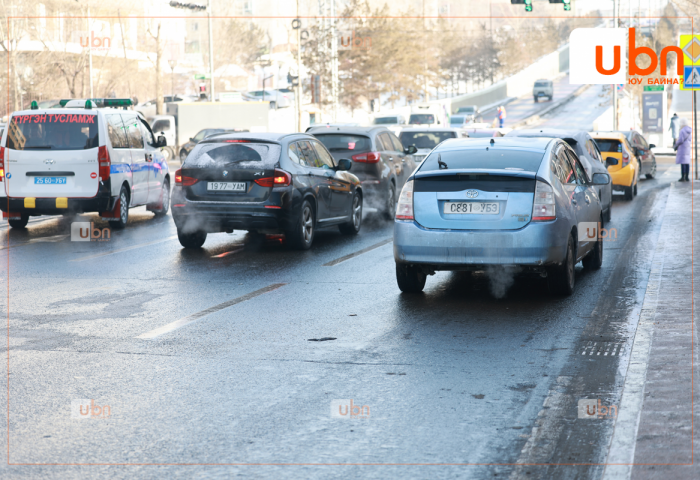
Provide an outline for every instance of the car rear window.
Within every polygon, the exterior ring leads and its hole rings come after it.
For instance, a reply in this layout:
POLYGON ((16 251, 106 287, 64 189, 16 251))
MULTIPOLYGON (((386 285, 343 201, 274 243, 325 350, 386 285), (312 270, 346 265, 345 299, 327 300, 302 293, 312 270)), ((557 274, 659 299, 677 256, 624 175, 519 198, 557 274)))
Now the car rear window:
POLYGON ((431 149, 437 146, 438 144, 447 139, 456 138, 456 134, 453 132, 402 132, 400 135, 400 140, 405 147, 412 145, 419 149, 431 149))
POLYGON ((421 171, 439 170, 438 157, 447 169, 504 169, 534 172, 538 170, 545 152, 510 149, 485 148, 483 149, 472 149, 445 151, 438 152, 434 151, 428 156, 420 167, 421 171))
POLYGON ((536 82, 535 85, 535 87, 547 87, 548 85, 548 83, 546 82, 536 82))
POLYGON ((409 118, 409 124, 431 124, 435 123, 435 116, 431 114, 412 114, 409 118))
POLYGON ((455 125, 460 125, 464 123, 465 119, 465 117, 463 116, 454 116, 450 118, 450 124, 455 125))
POLYGON ((618 153, 622 153, 622 145, 620 141, 612 139, 595 139, 596 142, 601 152, 618 153))
POLYGON ((95 148, 99 146, 98 137, 98 116, 93 114, 38 114, 34 114, 13 116, 8 127, 7 148, 15 150, 79 150, 95 148))
POLYGON ((204 142, 199 143, 186 158, 183 168, 208 168, 226 165, 232 168, 245 169, 273 169, 279 161, 281 147, 277 144, 257 143, 253 141, 249 142, 242 140, 237 140, 235 144, 230 140, 216 143, 204 142))
POLYGON ((330 152, 341 151, 350 151, 365 152, 371 150, 370 138, 359 135, 335 134, 321 134, 319 135, 314 135, 330 152))
POLYGON ((398 124, 398 117, 380 117, 374 119, 373 124, 377 125, 390 124, 398 124))

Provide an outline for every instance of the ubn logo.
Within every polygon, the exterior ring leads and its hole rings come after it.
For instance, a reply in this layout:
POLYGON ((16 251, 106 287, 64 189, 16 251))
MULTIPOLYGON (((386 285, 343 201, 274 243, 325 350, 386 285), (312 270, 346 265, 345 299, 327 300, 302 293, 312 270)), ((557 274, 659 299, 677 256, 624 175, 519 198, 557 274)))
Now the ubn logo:
POLYGON ((79 419, 94 418, 104 419, 111 416, 111 407, 107 405, 100 406, 95 404, 94 399, 74 399, 71 403, 71 417, 79 419))
MULTIPOLYGON (((663 48, 658 58, 654 50, 648 47, 636 47, 635 28, 626 29, 620 28, 607 29, 601 28, 579 28, 572 31, 570 35, 570 84, 622 84, 627 82, 627 75, 652 75, 660 61, 660 75, 668 75, 668 57, 671 52, 675 53, 676 59, 676 71, 678 76, 683 76, 683 51, 677 46, 668 46, 663 48), (629 44, 629 50, 628 73, 622 67, 622 60, 625 56, 625 44, 627 40, 629 44), (643 69, 637 65, 637 58, 645 54, 650 60, 650 65, 643 69)), ((672 83, 679 84, 678 79, 669 79, 663 83, 672 83)))
POLYGON ((87 32, 85 31, 78 31, 74 33, 78 40, 78 42, 82 48, 90 48, 93 50, 109 50, 111 47, 111 37, 109 36, 100 37, 96 36, 94 31, 87 32))
POLYGON ((617 241, 617 232, 616 228, 607 229, 601 226, 600 222, 580 222, 578 225, 578 234, 580 242, 596 241, 598 240, 613 241, 617 241))
POLYGON ((604 406, 600 400, 601 399, 580 399, 578 402, 578 418, 583 419, 592 419, 615 418, 617 417, 617 406, 613 405, 609 406, 604 406))
POLYGON ((371 46, 371 37, 360 37, 355 35, 355 30, 349 31, 339 32, 339 36, 338 38, 339 42, 338 46, 338 50, 342 50, 361 49, 368 50, 371 46))
POLYGON ((93 222, 73 222, 71 225, 71 241, 109 241, 111 237, 111 232, 109 228, 104 228, 100 230, 99 228, 95 227, 93 222))
POLYGON ((331 400, 331 418, 341 418, 345 419, 350 418, 369 418, 370 414, 370 407, 366 405, 361 407, 353 404, 353 400, 331 400))

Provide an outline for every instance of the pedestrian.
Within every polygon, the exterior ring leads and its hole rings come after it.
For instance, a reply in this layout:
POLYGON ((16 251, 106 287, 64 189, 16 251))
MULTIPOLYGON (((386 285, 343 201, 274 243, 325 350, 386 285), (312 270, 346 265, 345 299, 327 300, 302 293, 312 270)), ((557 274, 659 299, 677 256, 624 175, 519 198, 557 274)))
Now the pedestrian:
POLYGON ((678 137, 679 125, 678 127, 679 118, 676 113, 674 113, 670 121, 670 125, 669 130, 671 130, 673 141, 674 145, 678 137))
POLYGON ((676 150, 676 164, 681 164, 681 171, 682 175, 679 181, 689 181, 689 176, 691 153, 691 144, 692 130, 686 118, 680 118, 679 125, 680 130, 676 142, 674 142, 674 150, 676 150))
POLYGON ((506 116, 506 111, 504 106, 499 106, 498 110, 498 114, 499 128, 503 128, 504 127, 504 123, 506 116))

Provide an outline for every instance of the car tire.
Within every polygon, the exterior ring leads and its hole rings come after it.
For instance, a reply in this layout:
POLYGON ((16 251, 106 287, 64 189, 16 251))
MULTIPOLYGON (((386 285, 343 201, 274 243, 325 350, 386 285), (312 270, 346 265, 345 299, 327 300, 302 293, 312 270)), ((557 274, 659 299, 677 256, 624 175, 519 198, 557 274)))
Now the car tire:
POLYGON ((120 216, 118 220, 110 220, 109 224, 112 229, 121 229, 125 228, 128 222, 129 210, 129 194, 126 186, 122 185, 120 192, 119 198, 120 208, 120 216))
POLYGON ((396 264, 396 273, 397 283, 400 290, 405 293, 419 293, 424 289, 427 278, 426 274, 418 267, 411 265, 396 264))
POLYGON ((161 209, 153 210, 156 217, 161 217, 166 215, 169 209, 170 201, 170 187, 169 180, 166 179, 163 184, 162 188, 161 201, 161 209))
POLYGON ((628 187, 624 187, 624 196, 625 200, 632 201, 634 197, 634 188, 635 187, 632 186, 628 187))
POLYGON ((193 249, 198 249, 202 247, 205 242, 207 237, 207 233, 203 231, 198 230, 193 232, 185 233, 178 229, 177 231, 178 239, 181 244, 184 248, 193 249))
MULTIPOLYGON (((597 270, 602 267, 603 259, 603 250, 604 244, 603 239, 600 235, 600 232, 598 232, 598 239, 595 246, 593 250, 584 257, 582 261, 583 267, 588 270, 597 270)), ((601 229, 604 224, 602 218, 599 225, 601 229)))
POLYGON ((351 208, 352 209, 350 221, 339 225, 339 229, 342 234, 349 235, 354 235, 358 234, 361 228, 362 218, 362 195, 356 192, 353 197, 351 208))
POLYGON ((566 256, 563 265, 550 268, 547 277, 550 293, 561 296, 568 296, 573 293, 575 285, 575 269, 574 246, 573 237, 569 236, 566 256))
POLYGON ((657 169, 657 166, 656 161, 654 161, 651 168, 651 171, 645 175, 647 179, 652 179, 655 177, 657 169))
POLYGON ((639 181, 635 182, 633 189, 633 195, 636 196, 638 195, 638 182, 639 181))
POLYGON ((396 196, 396 189, 393 183, 389 183, 389 190, 386 201, 384 209, 383 215, 386 220, 393 220, 395 216, 397 199, 396 196))
POLYGON ((174 152, 172 148, 170 147, 163 147, 161 151, 163 155, 165 161, 168 162, 172 160, 174 156, 174 152))
POLYGON ((537 103, 538 103, 538 97, 536 96, 534 96, 534 102, 537 103))
POLYGON ((10 226, 14 229, 24 229, 28 223, 29 217, 29 215, 25 214, 21 214, 20 218, 18 219, 9 219, 8 222, 10 226))
POLYGON ((181 150, 179 155, 181 164, 185 164, 184 163, 187 157, 187 153, 184 149, 182 150, 181 150))
POLYGON ((288 243, 292 248, 299 250, 308 250, 312 245, 315 234, 315 223, 316 225, 315 212, 313 206, 309 200, 304 200, 301 206, 298 220, 295 223, 294 228, 286 232, 285 236, 288 243))

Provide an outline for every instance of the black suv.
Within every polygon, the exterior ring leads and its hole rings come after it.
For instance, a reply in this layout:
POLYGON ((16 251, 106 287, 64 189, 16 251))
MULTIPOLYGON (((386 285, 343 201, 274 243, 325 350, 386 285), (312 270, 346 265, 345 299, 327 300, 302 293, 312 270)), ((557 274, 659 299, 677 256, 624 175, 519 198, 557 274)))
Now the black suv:
POLYGON ((301 249, 310 249, 317 227, 338 226, 343 234, 357 234, 361 228, 363 190, 357 177, 347 171, 353 166, 353 162, 346 158, 336 161, 319 141, 305 134, 259 133, 218 134, 198 143, 175 174, 175 184, 172 194, 172 212, 180 242, 186 248, 200 248, 204 243, 208 233, 244 230, 255 233, 270 234, 284 233, 290 246, 301 249))
POLYGON ((388 219, 393 219, 399 192, 417 166, 412 155, 418 150, 413 146, 404 147, 396 136, 386 127, 336 127, 320 126, 307 129, 308 133, 314 136, 324 144, 335 159, 350 158, 353 162, 353 173, 360 179, 365 197, 365 205, 375 207, 388 219))

